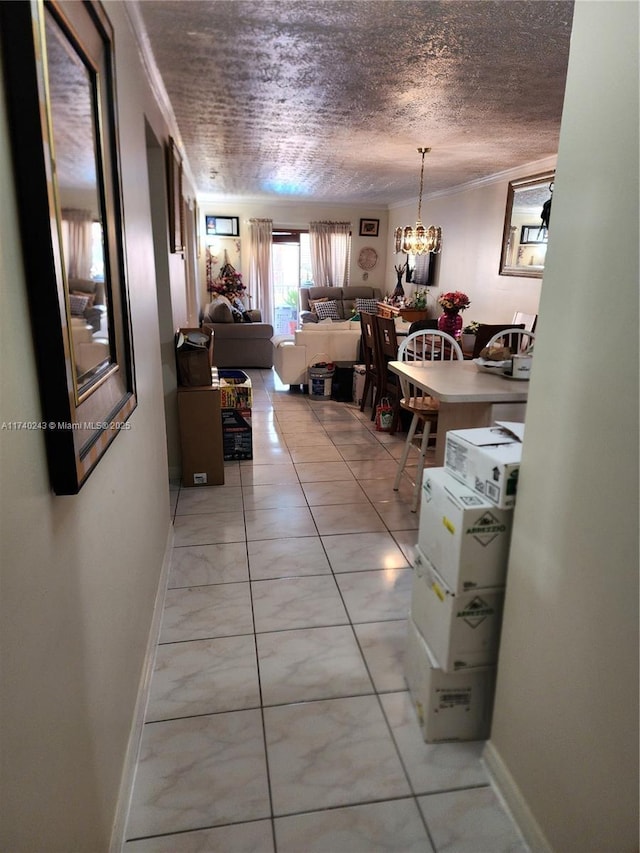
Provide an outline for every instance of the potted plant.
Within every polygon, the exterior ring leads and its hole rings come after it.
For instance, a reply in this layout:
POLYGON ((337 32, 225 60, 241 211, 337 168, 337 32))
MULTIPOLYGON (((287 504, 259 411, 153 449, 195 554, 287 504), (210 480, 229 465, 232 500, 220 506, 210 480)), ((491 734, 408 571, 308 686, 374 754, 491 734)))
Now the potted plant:
POLYGON ((475 345, 475 340, 480 324, 475 321, 471 321, 471 322, 462 328, 461 343, 464 352, 473 352, 475 345))
POLYGON ((425 288, 417 288, 410 299, 406 300, 403 307, 399 310, 404 322, 413 322, 425 319, 428 315, 427 307, 428 297, 428 290, 425 288))

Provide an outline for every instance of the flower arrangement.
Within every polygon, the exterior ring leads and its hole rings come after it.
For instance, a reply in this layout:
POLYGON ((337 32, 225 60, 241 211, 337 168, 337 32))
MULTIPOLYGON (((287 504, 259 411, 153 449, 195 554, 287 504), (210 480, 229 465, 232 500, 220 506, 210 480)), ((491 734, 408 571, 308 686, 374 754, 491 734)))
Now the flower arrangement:
POLYGON ((441 294, 438 298, 439 305, 445 310, 462 311, 469 307, 471 303, 469 297, 464 293, 460 291, 454 291, 441 294))
POLYGON ((207 291, 212 294, 222 295, 230 299, 240 298, 245 294, 246 288, 242 280, 242 275, 238 273, 229 261, 225 249, 225 261, 220 270, 218 275, 214 280, 211 276, 211 264, 208 262, 207 275, 207 291))
POLYGON ((480 326, 480 322, 472 321, 462 329, 462 334, 476 335, 480 326))
POLYGON ((429 292, 426 288, 417 288, 415 291, 411 299, 406 302, 406 307, 418 309, 426 309, 428 300, 429 292))

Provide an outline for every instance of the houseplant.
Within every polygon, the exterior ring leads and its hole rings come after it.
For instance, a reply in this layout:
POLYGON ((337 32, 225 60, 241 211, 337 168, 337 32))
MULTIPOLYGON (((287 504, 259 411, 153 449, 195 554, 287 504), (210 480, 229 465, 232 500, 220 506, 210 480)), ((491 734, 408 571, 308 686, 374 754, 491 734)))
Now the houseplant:
POLYGON ((472 321, 462 328, 461 339, 461 344, 464 352, 473 352, 475 345, 475 340, 480 325, 477 321, 472 321))
POLYGON ((469 297, 464 292, 458 291, 452 291, 441 294, 438 298, 438 304, 442 307, 443 312, 438 319, 438 328, 443 331, 449 334, 458 340, 460 338, 463 324, 460 312, 466 310, 471 304, 469 297))

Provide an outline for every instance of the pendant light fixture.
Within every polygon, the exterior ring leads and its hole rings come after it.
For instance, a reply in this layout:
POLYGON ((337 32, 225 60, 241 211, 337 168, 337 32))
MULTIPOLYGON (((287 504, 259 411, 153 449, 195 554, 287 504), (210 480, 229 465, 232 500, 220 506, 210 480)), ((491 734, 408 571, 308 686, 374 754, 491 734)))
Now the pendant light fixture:
POLYGON ((421 221, 421 213, 425 154, 431 151, 427 146, 416 149, 422 156, 419 197, 418 215, 415 227, 409 226, 397 228, 394 233, 395 245, 395 252, 416 255, 431 253, 438 254, 441 249, 441 228, 432 225, 425 229, 421 221))

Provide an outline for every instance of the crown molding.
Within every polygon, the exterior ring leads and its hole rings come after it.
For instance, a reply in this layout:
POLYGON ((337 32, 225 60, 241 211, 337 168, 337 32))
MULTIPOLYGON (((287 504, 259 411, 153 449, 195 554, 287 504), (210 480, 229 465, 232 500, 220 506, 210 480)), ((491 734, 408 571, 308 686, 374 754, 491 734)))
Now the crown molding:
POLYGON ((379 213, 386 213, 389 208, 386 204, 371 204, 365 201, 355 201, 351 202, 326 200, 317 200, 312 197, 284 198, 272 195, 256 196, 236 196, 217 193, 197 193, 197 204, 241 204, 274 205, 281 207, 296 207, 310 205, 317 207, 341 208, 379 213))
MULTIPOLYGON (((557 155, 531 162, 497 173, 480 178, 457 186, 425 194, 422 201, 432 199, 452 196, 497 183, 513 180, 557 168, 557 155)), ((417 203, 419 198, 415 197, 401 202, 390 203, 387 209, 391 210, 417 203)))

